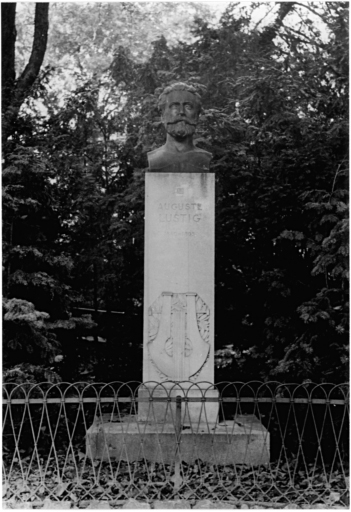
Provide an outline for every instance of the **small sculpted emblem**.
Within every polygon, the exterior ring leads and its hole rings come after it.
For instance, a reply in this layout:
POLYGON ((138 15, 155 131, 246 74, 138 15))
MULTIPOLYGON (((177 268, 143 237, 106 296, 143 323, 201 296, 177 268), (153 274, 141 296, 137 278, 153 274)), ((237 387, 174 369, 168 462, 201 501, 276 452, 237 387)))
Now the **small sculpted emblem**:
POLYGON ((151 360, 163 377, 177 381, 195 378, 207 360, 210 348, 209 343, 209 325, 210 311, 208 307, 196 293, 184 293, 174 294, 166 291, 155 301, 149 309, 149 332, 148 347, 151 360))

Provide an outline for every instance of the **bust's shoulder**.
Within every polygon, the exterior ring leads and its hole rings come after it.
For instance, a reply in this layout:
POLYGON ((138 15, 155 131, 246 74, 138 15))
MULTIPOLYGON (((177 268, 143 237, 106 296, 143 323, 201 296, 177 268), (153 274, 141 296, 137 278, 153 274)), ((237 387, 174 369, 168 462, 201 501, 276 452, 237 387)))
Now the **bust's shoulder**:
POLYGON ((162 147, 159 147, 155 149, 148 152, 147 153, 148 156, 151 156, 160 152, 163 150, 164 150, 164 146, 160 146, 162 147))
POLYGON ((158 167, 162 166, 162 164, 165 165, 165 162, 169 161, 171 157, 169 156, 169 152, 165 146, 161 146, 161 147, 155 149, 147 153, 148 160, 150 168, 155 166, 158 167))
POLYGON ((182 169, 189 169, 188 172, 191 172, 190 169, 201 169, 201 171, 208 171, 211 158, 212 158, 212 154, 195 146, 193 150, 186 152, 180 152, 178 153, 170 151, 165 145, 147 153, 149 165, 149 171, 152 171, 170 169, 170 172, 181 172, 182 169))
MULTIPOLYGON (((168 150, 165 144, 147 153, 148 157, 152 157, 154 156, 163 154, 176 155, 176 154, 168 150)), ((184 154, 195 153, 200 154, 200 153, 210 158, 213 157, 211 153, 195 146, 193 150, 188 153, 184 153, 184 154)), ((182 153, 177 154, 182 155, 182 153)))
POLYGON ((155 156, 162 155, 160 154, 165 154, 169 153, 165 145, 163 145, 153 150, 148 152, 147 155, 150 159, 151 156, 151 158, 155 156))

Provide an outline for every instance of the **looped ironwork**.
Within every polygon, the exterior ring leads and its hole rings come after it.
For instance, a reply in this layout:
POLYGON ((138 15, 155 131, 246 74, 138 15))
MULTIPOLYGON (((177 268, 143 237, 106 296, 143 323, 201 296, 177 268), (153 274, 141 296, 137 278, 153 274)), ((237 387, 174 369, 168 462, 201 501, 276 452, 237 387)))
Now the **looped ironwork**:
POLYGON ((348 498, 348 483, 349 392, 347 384, 298 384, 273 382, 222 382, 214 384, 207 382, 115 382, 106 383, 76 383, 4 384, 3 391, 3 499, 13 504, 29 503, 33 506, 49 501, 70 501, 76 505, 98 500, 121 506, 129 498, 147 501, 180 499, 194 502, 207 499, 226 502, 233 507, 243 503, 281 508, 291 504, 302 507, 327 506, 346 506, 348 498), (220 457, 216 443, 219 436, 226 449, 220 457), (257 440, 258 431, 261 439, 253 458, 250 449, 257 440), (121 440, 120 449, 115 448, 116 432, 121 440), (235 451, 242 454, 239 463, 232 457, 235 451), (270 458, 261 459, 269 446, 270 458), (245 444, 237 444, 240 436, 245 444), (152 439, 152 452, 148 447, 152 439))

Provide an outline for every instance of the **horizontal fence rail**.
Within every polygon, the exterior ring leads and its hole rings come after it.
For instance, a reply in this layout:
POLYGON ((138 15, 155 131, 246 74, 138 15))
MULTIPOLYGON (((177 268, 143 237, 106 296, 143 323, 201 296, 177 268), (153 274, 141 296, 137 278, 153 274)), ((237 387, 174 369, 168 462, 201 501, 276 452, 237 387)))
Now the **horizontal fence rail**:
POLYGON ((348 481, 349 427, 348 386, 344 384, 283 384, 276 382, 222 382, 217 384, 184 382, 138 382, 82 383, 4 384, 3 389, 3 500, 13 506, 26 503, 36 506, 48 501, 71 502, 77 505, 98 500, 118 505, 131 498, 149 503, 159 500, 185 500, 193 504, 205 499, 237 506, 241 503, 267 505, 278 508, 293 504, 300 507, 329 506, 348 506, 348 481))

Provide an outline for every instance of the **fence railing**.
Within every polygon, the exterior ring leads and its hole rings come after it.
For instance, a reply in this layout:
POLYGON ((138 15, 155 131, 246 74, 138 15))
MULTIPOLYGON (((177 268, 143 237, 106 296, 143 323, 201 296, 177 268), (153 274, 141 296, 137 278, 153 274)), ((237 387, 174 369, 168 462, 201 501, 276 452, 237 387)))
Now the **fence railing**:
POLYGON ((214 385, 206 383, 164 383, 115 382, 106 384, 77 383, 4 385, 3 398, 3 500, 13 505, 25 502, 34 506, 47 501, 68 501, 78 504, 97 500, 120 504, 131 498, 150 503, 156 500, 183 499, 193 504, 204 499, 236 505, 242 503, 263 504, 279 508, 291 504, 306 508, 321 505, 347 506, 348 502, 348 486, 349 422, 347 385, 319 384, 281 384, 277 382, 224 382, 214 385))

